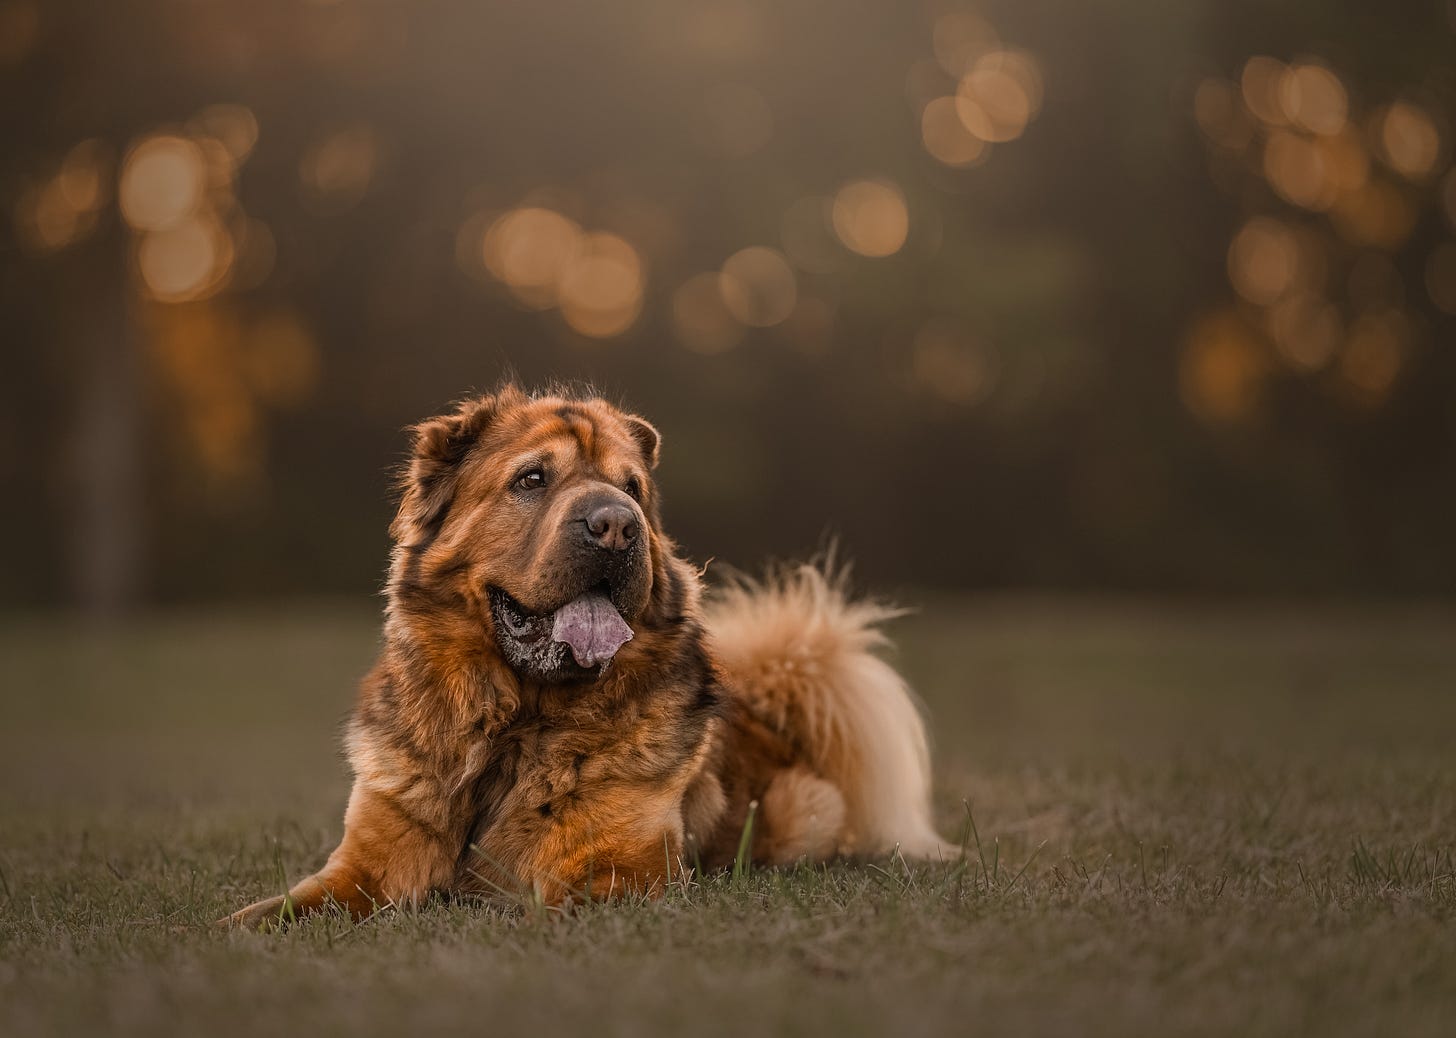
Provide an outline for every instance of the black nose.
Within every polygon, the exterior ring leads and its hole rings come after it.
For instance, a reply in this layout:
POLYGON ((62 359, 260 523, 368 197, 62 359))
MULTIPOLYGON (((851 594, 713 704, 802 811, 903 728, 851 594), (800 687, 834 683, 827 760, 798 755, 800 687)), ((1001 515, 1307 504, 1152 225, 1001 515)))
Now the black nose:
POLYGON ((601 504, 590 511, 585 521, 589 537, 601 547, 615 551, 623 551, 629 548, 638 536, 639 528, 635 512, 628 506, 618 503, 601 504))

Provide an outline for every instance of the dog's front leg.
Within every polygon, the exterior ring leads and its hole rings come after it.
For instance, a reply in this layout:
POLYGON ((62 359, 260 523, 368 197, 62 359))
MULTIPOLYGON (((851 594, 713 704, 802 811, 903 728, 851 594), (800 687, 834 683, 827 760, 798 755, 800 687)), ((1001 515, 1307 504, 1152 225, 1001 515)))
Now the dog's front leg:
POLYGON ((461 845, 460 827, 433 813, 411 811, 411 804, 439 806, 447 797, 418 790, 408 797, 371 788, 362 780, 357 781, 346 812, 344 838, 323 867, 315 874, 293 886, 287 893, 262 900, 219 921, 219 925, 252 929, 277 926, 336 905, 358 920, 388 905, 414 905, 432 891, 448 885, 461 845))
POLYGON ((663 895, 672 881, 681 879, 684 872, 684 837, 680 789, 645 786, 624 786, 583 799, 578 810, 563 810, 539 840, 531 846, 521 862, 520 875, 532 885, 546 904, 566 904, 634 895, 656 898, 663 895))

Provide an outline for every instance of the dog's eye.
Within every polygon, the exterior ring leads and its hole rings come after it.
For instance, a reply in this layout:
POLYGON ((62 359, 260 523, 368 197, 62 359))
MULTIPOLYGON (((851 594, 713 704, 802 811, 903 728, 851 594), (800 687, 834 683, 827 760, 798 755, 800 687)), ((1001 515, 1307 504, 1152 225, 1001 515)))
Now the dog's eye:
POLYGON ((519 475, 514 482, 515 488, 526 490, 540 488, 546 486, 546 477, 544 471, 539 468, 533 468, 519 475))
POLYGON ((634 499, 640 501, 642 494, 642 488, 638 479, 634 476, 628 478, 625 484, 625 492, 634 499))

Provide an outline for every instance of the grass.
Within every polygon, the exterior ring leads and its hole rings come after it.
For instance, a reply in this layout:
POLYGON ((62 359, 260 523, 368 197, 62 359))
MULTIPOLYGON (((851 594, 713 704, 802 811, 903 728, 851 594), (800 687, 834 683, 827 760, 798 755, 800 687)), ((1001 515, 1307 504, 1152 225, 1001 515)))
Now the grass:
POLYGON ((105 632, 20 617, 0 627, 0 1034, 139 1034, 509 1032, 620 1034, 864 1034, 1449 1035, 1456 1025, 1456 615, 1442 607, 1280 607, 1002 598, 934 601, 897 627, 902 659, 933 715, 942 828, 968 845, 965 861, 912 869, 897 861, 781 872, 740 871, 674 887, 662 902, 592 905, 571 918, 445 900, 359 925, 328 917, 273 937, 212 931, 207 922, 317 865, 336 841, 346 785, 334 733, 375 644, 375 617, 346 609, 152 618, 105 632))

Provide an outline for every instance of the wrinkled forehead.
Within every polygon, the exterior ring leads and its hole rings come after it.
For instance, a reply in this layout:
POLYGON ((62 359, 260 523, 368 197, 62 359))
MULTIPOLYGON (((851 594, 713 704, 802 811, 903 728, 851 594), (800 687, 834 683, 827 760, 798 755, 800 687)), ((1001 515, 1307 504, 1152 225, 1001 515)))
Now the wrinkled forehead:
POLYGON ((627 472, 640 473, 642 467, 635 444, 621 418, 608 406, 596 401, 576 402, 545 398, 511 409, 494 423, 486 438, 484 456, 489 467, 513 470, 532 463, 549 463, 559 467, 581 467, 615 478, 627 472))

